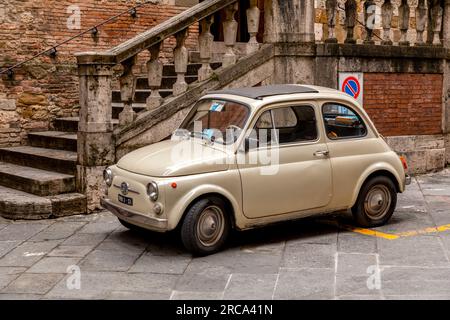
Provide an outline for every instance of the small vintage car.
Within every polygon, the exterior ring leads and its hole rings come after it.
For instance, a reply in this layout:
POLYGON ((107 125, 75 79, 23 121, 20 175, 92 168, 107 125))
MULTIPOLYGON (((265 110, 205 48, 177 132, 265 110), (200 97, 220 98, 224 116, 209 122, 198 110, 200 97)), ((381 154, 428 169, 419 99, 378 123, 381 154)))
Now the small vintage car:
POLYGON ((185 247, 194 254, 205 255, 218 251, 224 244, 231 229, 244 230, 266 225, 270 223, 295 219, 321 213, 351 210, 358 226, 373 227, 385 224, 394 213, 398 193, 403 192, 411 178, 405 173, 407 166, 405 159, 392 151, 362 108, 352 97, 333 89, 306 85, 273 85, 248 88, 229 89, 208 93, 197 102, 171 138, 136 150, 121 158, 116 165, 108 167, 103 174, 108 188, 101 204, 118 217, 122 224, 130 229, 141 228, 161 232, 178 230, 185 247))

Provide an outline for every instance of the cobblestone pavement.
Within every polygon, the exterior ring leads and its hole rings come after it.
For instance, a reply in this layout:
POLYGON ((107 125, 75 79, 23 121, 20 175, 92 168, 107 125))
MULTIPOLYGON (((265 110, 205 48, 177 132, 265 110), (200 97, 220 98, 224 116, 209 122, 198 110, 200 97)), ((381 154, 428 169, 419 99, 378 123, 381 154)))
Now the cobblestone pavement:
POLYGON ((234 234, 228 246, 223 252, 203 258, 194 258, 183 250, 178 237, 174 234, 134 233, 122 227, 112 214, 105 212, 93 215, 68 217, 55 220, 15 222, 0 219, 0 299, 250 299, 450 299, 450 169, 442 172, 416 177, 405 194, 400 195, 397 210, 388 225, 376 229, 377 233, 362 229, 352 229, 350 215, 332 216, 302 220, 234 234), (81 274, 80 289, 76 288, 76 277, 67 271, 70 266, 78 266, 81 274))

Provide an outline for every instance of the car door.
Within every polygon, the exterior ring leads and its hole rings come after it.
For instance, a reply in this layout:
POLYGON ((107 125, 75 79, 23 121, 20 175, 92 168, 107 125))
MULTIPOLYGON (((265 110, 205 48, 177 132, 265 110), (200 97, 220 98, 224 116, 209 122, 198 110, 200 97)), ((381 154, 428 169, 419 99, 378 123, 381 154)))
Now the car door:
POLYGON ((331 169, 327 146, 319 129, 318 121, 320 114, 315 103, 300 103, 281 106, 270 107, 263 110, 256 116, 256 120, 251 132, 247 132, 248 141, 253 142, 238 163, 241 179, 243 194, 243 211, 245 216, 249 218, 257 218, 294 212, 327 206, 331 198, 331 169))

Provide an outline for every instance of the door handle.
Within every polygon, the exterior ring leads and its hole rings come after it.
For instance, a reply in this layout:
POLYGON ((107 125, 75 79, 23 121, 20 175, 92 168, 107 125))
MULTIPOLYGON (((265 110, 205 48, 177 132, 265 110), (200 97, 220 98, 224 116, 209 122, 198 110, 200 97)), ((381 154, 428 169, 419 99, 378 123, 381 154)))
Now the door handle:
POLYGON ((317 157, 325 156, 329 156, 329 151, 325 150, 322 150, 314 152, 314 154, 313 155, 317 157))

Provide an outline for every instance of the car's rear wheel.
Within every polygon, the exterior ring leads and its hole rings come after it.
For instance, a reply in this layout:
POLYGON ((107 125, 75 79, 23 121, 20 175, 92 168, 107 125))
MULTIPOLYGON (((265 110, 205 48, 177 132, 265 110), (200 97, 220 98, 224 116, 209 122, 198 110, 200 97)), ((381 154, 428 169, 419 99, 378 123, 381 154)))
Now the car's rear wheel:
POLYGON ((384 225, 391 217, 395 209, 397 200, 397 192, 393 181, 389 178, 385 176, 376 176, 366 182, 361 189, 357 200, 352 210, 353 215, 356 221, 360 226, 369 227, 374 227, 384 225))
POLYGON ((214 253, 220 250, 225 243, 230 230, 230 222, 229 217, 226 212, 226 207, 222 199, 214 197, 210 197, 198 201, 192 205, 186 214, 181 227, 181 238, 184 245, 191 253, 202 256, 214 253))

